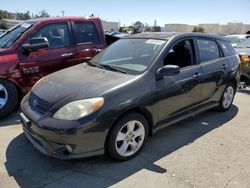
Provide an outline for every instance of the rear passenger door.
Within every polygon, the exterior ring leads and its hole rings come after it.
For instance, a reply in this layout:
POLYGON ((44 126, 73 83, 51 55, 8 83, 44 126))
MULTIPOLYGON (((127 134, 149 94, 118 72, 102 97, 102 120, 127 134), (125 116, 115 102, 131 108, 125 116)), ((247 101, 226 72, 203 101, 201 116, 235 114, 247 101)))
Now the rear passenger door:
POLYGON ((73 32, 74 42, 76 46, 76 52, 75 61, 78 63, 86 62, 88 61, 96 54, 104 48, 104 45, 100 38, 101 37, 97 29, 97 27, 93 21, 86 21, 80 20, 82 21, 76 21, 72 22, 73 28, 73 32))
POLYGON ((198 53, 198 59, 200 63, 202 70, 202 81, 201 98, 201 102, 209 102, 211 103, 216 102, 216 94, 219 88, 223 83, 225 78, 225 72, 227 68, 227 61, 224 57, 223 59, 222 53, 216 41, 212 39, 208 38, 196 38, 196 46, 198 53))

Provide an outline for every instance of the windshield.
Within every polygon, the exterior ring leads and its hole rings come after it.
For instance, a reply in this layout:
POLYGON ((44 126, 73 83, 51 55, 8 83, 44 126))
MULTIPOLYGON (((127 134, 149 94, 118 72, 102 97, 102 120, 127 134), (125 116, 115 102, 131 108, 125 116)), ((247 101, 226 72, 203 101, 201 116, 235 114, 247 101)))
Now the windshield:
POLYGON ((234 46, 232 47, 241 48, 250 48, 250 36, 228 36, 228 38, 232 44, 234 46))
POLYGON ((3 35, 0 38, 0 48, 8 48, 13 45, 14 42, 27 30, 31 27, 31 24, 25 23, 22 24, 14 27, 8 31, 3 35))
POLYGON ((128 73, 129 74, 139 74, 145 71, 152 63, 163 47, 167 41, 162 40, 148 39, 120 39, 107 48, 103 51, 96 55, 90 62, 91 63, 96 65, 100 65, 113 67, 128 73))

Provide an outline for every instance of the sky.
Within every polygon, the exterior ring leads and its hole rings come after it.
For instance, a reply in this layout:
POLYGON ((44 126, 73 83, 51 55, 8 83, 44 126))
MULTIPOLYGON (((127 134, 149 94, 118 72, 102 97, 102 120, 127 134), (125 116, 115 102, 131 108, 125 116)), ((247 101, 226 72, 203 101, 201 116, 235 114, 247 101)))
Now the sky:
POLYGON ((125 0, 121 1, 115 0, 59 0, 0 0, 0 10, 6 10, 12 12, 24 12, 29 11, 35 14, 44 8, 51 16, 62 16, 62 11, 64 11, 66 16, 88 16, 92 14, 108 21, 113 21, 120 22, 121 26, 125 25, 127 26, 138 21, 140 21, 149 25, 154 25, 154 20, 157 20, 157 25, 163 26, 168 23, 178 23, 189 24, 214 23, 225 24, 228 22, 242 22, 246 24, 250 24, 250 0, 206 0, 143 0, 125 0))

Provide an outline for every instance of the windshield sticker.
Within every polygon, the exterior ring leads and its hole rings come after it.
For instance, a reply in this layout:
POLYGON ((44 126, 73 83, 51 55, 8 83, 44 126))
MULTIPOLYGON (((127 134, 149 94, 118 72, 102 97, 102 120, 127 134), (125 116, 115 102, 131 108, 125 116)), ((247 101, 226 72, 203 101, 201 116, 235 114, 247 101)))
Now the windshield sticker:
POLYGON ((20 26, 25 28, 26 28, 26 29, 30 27, 31 25, 32 24, 24 23, 20 26))
POLYGON ((159 40, 150 39, 145 42, 148 44, 161 45, 164 43, 165 43, 165 41, 159 40))

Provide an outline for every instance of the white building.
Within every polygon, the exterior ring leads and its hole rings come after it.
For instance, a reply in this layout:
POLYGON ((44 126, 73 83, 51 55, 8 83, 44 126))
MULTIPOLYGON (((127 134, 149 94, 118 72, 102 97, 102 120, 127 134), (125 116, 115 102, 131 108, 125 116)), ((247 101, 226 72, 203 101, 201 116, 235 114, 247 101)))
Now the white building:
POLYGON ((105 31, 119 31, 119 23, 117 22, 111 22, 102 20, 102 24, 105 31))

